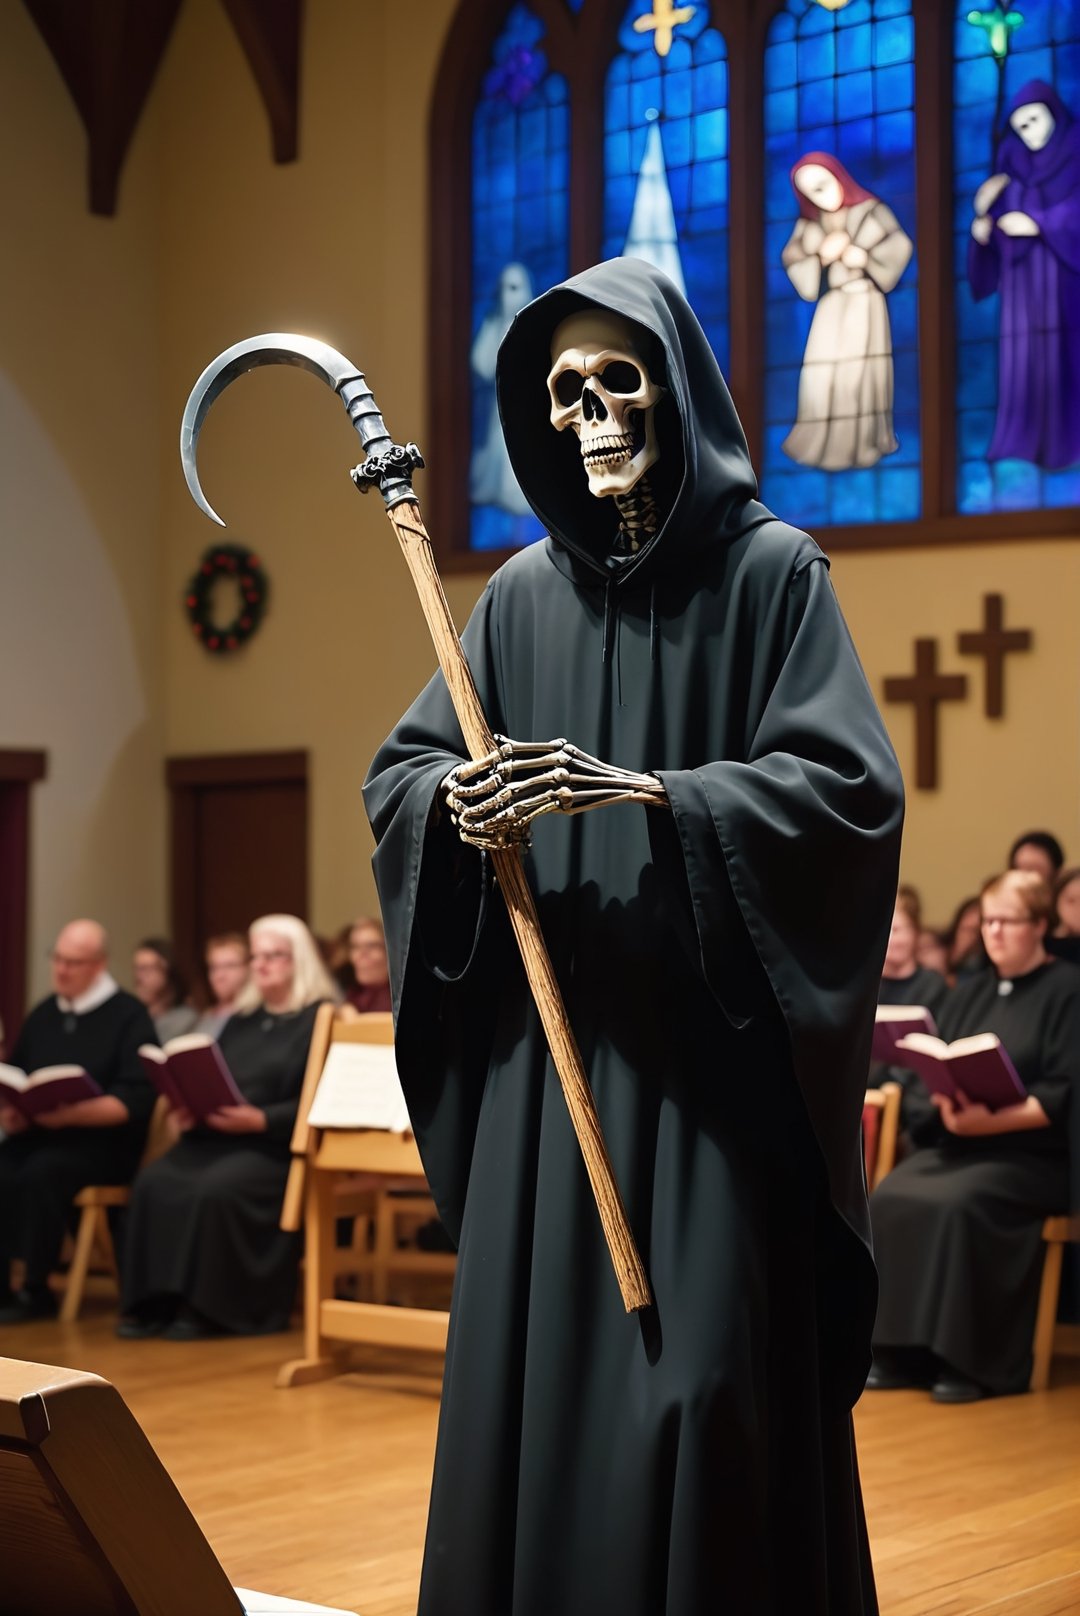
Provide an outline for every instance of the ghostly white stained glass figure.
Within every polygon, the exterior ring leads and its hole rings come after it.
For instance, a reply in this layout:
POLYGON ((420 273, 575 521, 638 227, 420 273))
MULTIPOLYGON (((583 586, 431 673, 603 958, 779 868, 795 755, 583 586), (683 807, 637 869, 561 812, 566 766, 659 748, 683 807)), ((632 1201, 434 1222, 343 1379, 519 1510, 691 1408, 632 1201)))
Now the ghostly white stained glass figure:
POLYGON ((893 424, 894 381, 891 332, 885 295, 897 285, 912 255, 913 245, 888 206, 857 183, 835 156, 810 151, 795 164, 791 176, 801 213, 781 260, 799 296, 817 304, 806 344, 799 383, 797 420, 783 444, 784 453, 800 464, 830 470, 870 467, 899 447, 893 424))
POLYGON ((498 349, 515 315, 533 298, 532 278, 523 263, 511 262, 503 268, 496 287, 492 308, 482 321, 473 342, 470 361, 474 375, 492 391, 486 435, 474 447, 470 469, 470 498, 474 504, 494 506, 516 516, 529 514, 530 507, 514 476, 507 453, 494 387, 498 349))

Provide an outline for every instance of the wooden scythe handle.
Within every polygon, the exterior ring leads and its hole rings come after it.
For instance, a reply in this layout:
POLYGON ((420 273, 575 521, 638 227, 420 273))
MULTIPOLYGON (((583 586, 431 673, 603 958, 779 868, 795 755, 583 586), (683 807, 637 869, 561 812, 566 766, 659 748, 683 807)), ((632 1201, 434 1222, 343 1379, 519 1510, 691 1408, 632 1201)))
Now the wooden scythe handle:
MULTIPOLYGON (((518 848, 491 853, 498 881, 506 903, 529 982, 585 1162, 626 1311, 638 1311, 652 1304, 651 1291, 615 1178, 582 1062, 541 932, 539 919, 518 848)), ((444 592, 417 501, 404 499, 387 510, 413 579, 469 754, 474 761, 488 755, 497 745, 484 713, 444 592)))

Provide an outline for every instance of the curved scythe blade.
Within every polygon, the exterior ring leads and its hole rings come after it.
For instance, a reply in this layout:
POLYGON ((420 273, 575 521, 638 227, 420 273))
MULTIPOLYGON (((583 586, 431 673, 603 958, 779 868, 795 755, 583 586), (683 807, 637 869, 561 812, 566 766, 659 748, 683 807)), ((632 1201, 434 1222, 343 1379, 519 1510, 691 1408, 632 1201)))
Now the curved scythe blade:
MULTIPOLYGON (((208 365, 192 389, 183 415, 180 438, 181 459, 188 488, 196 504, 219 525, 225 526, 224 521, 210 505, 202 491, 196 467, 196 452, 200 429, 214 401, 235 378, 253 369, 272 364, 285 364, 303 369, 317 376, 338 394, 349 381, 359 381, 366 390, 362 373, 338 351, 319 340, 291 333, 270 333, 249 338, 228 348, 208 365)), ((367 447, 387 436, 381 418, 373 412, 368 412, 365 422, 354 421, 367 447), (369 430, 376 422, 378 430, 369 430)))

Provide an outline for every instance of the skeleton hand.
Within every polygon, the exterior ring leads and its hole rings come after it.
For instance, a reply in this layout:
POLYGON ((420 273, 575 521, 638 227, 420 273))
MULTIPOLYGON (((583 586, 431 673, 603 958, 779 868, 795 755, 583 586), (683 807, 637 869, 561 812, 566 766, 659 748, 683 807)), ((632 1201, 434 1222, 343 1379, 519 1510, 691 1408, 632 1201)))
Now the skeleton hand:
POLYGON ((979 244, 986 245, 990 240, 994 229, 993 221, 988 217, 978 217, 973 220, 971 227, 971 234, 979 244))
POLYGON ((1020 211, 1012 211, 1002 215, 997 221, 997 226, 1006 235, 1012 237, 1021 237, 1036 236, 1040 234, 1039 226, 1031 217, 1020 211))
POLYGON ((540 743, 523 743, 496 736, 497 748, 481 760, 458 765, 443 779, 446 803, 463 842, 489 851, 528 843, 532 821, 543 814, 556 811, 572 815, 614 803, 635 801, 658 806, 667 802, 663 786, 655 775, 639 774, 599 761, 561 739, 540 743))

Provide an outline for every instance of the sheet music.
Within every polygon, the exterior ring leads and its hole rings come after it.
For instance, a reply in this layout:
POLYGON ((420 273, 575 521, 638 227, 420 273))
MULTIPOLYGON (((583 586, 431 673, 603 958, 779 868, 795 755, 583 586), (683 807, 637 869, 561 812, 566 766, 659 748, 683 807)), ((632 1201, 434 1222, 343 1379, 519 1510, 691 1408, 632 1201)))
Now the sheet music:
POLYGON ((402 1133, 411 1127, 405 1099, 397 1072, 393 1046, 361 1043, 332 1043, 308 1118, 310 1125, 320 1128, 370 1128, 402 1133))

